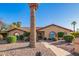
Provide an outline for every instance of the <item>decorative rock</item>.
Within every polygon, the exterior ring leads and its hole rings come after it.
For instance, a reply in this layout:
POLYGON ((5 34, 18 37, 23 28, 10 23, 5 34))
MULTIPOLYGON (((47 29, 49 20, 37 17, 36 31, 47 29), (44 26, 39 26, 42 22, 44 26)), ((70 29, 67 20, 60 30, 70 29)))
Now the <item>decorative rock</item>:
POLYGON ((74 52, 79 53, 79 37, 77 39, 76 37, 73 43, 74 47, 74 52))

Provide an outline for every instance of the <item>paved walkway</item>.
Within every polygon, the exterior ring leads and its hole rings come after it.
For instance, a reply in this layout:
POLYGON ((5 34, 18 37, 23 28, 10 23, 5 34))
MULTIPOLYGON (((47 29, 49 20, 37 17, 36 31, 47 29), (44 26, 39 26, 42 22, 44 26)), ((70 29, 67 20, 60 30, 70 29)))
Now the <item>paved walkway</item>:
POLYGON ((72 54, 68 52, 63 49, 57 47, 53 45, 48 44, 50 43, 43 42, 43 43, 46 47, 51 49, 55 54, 57 56, 72 56, 72 54))
POLYGON ((30 43, 26 42, 24 43, 23 41, 23 43, 19 43, 9 44, 1 44, 0 47, 0 56, 35 56, 36 52, 40 52, 39 51, 41 52, 43 56, 55 56, 55 55, 51 49, 45 47, 44 44, 43 44, 39 42, 36 43, 36 48, 29 48, 28 45, 30 43))

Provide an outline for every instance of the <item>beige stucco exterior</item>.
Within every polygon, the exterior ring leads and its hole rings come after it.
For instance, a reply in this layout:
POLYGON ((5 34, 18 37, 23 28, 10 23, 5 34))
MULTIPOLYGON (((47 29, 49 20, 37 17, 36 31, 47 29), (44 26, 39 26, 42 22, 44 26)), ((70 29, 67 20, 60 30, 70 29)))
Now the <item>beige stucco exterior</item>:
POLYGON ((44 31, 44 37, 50 38, 49 37, 50 32, 53 32, 51 31, 55 32, 57 38, 57 33, 60 32, 64 32, 66 34, 70 34, 71 30, 66 29, 62 27, 58 26, 56 26, 52 25, 38 30, 39 31, 44 31))

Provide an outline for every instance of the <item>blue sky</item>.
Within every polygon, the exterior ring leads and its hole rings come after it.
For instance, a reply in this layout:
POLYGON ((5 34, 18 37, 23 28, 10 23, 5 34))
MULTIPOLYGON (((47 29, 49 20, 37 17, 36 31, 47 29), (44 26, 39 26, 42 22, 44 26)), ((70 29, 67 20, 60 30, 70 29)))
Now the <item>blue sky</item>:
MULTIPOLYGON (((39 4, 38 8, 36 12, 36 26, 41 27, 48 25, 53 24, 59 25, 67 28, 72 29, 71 22, 75 20, 77 23, 76 28, 79 28, 78 24, 79 26, 79 4, 74 3, 76 4, 71 3, 73 4, 66 3, 60 4, 62 3, 42 3, 44 4, 39 4)), ((22 26, 27 27, 31 26, 30 25, 30 11, 29 7, 27 3, 23 4, 25 3, 21 4, 23 3, 16 3, 18 4, 14 3, 13 4, 11 3, 9 4, 0 4, 0 19, 4 22, 8 24, 11 24, 12 22, 16 22, 20 20, 22 22, 22 26)))

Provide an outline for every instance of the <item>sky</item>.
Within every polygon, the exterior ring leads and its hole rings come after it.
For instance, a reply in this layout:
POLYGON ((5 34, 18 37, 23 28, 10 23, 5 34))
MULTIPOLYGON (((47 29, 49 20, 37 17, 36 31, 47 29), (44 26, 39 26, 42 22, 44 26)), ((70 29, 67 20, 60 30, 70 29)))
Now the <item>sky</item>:
MULTIPOLYGON (((51 24, 55 24, 66 28, 72 29, 73 28, 71 24, 72 21, 76 21, 77 22, 76 27, 77 28, 79 28, 78 24, 79 26, 79 4, 75 3, 40 3, 38 6, 38 8, 35 13, 36 17, 36 26, 39 27, 43 27, 51 24)), ((28 4, 26 3, 5 3, 7 4, 3 3, 1 4, 0 2, 0 20, 1 20, 6 23, 8 24, 12 24, 10 23, 20 21, 22 22, 22 26, 25 27, 29 27, 30 25, 30 9, 28 4)))

